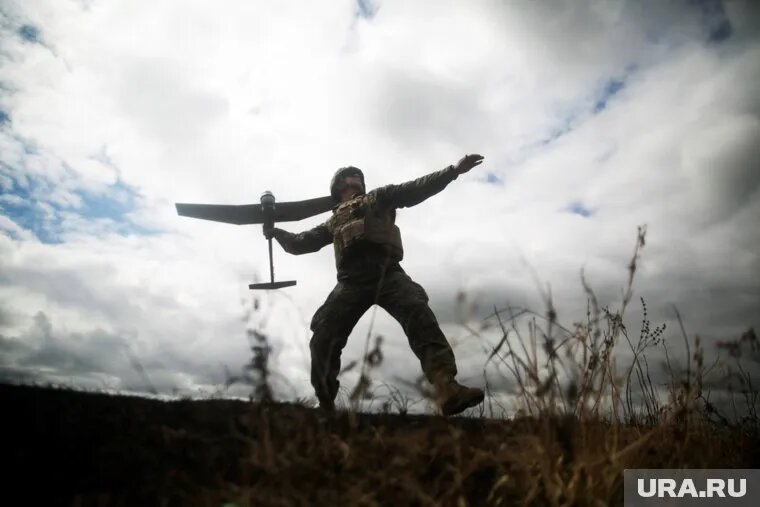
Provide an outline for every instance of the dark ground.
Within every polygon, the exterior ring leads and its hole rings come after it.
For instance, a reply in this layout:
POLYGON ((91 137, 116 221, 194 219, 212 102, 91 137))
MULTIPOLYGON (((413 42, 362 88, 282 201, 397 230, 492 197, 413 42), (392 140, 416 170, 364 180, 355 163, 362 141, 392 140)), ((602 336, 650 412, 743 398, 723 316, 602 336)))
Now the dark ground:
POLYGON ((756 434, 737 428, 679 426, 657 429, 622 427, 615 431, 608 424, 527 419, 507 421, 430 416, 352 415, 344 413, 328 418, 315 410, 293 405, 262 405, 230 400, 182 401, 163 402, 149 399, 28 386, 0 385, 4 428, 0 442, 10 472, 4 473, 4 497, 17 499, 4 505, 237 505, 510 505, 528 503, 542 506, 565 500, 573 504, 620 503, 622 496, 621 468, 760 468, 760 448, 756 434))

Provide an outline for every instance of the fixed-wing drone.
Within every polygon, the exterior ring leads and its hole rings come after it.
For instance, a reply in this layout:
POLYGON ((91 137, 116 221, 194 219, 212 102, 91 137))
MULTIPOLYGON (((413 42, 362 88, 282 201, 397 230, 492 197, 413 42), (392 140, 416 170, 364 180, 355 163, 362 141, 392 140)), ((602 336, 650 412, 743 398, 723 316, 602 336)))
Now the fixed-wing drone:
MULTIPOLYGON (((264 228, 273 227, 275 222, 298 221, 331 210, 335 204, 333 198, 329 196, 299 201, 277 203, 271 191, 265 191, 260 198, 260 204, 234 205, 222 205, 179 203, 175 204, 178 215, 188 217, 240 225, 253 224, 264 224, 264 228)), ((272 238, 268 242, 270 269, 270 282, 249 284, 249 289, 276 289, 296 285, 296 280, 275 282, 274 277, 272 249, 272 238)))

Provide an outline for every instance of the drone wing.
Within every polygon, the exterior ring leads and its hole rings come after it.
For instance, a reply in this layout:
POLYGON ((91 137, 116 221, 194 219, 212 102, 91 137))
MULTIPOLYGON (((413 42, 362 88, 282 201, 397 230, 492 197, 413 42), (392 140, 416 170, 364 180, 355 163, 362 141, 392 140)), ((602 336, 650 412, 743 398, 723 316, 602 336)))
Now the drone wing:
POLYGON ((275 221, 298 221, 330 210, 336 205, 331 196, 323 197, 299 201, 275 203, 275 221))
MULTIPOLYGON (((235 205, 220 205, 176 203, 177 213, 181 216, 242 225, 249 224, 260 224, 265 222, 265 214, 261 204, 235 205)), ((334 205, 332 197, 326 196, 307 200, 276 203, 273 218, 275 222, 292 221, 298 221, 330 210, 334 205)))
POLYGON ((247 224, 264 223, 264 213, 260 204, 238 205, 220 205, 200 204, 176 203, 176 207, 178 215, 188 217, 240 225, 247 224))

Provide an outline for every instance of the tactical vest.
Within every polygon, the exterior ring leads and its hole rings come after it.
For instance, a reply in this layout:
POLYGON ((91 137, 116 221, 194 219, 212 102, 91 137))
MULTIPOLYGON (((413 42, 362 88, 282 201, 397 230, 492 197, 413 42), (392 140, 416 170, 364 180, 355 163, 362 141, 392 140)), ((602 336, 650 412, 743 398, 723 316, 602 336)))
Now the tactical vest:
POLYGON ((374 194, 370 194, 357 196, 350 200, 339 204, 334 210, 333 216, 329 219, 326 225, 332 234, 336 262, 336 266, 340 268, 344 258, 354 245, 365 242, 383 245, 389 253, 391 260, 397 262, 403 259, 403 248, 399 228, 395 225, 396 209, 385 209, 378 206, 374 194))

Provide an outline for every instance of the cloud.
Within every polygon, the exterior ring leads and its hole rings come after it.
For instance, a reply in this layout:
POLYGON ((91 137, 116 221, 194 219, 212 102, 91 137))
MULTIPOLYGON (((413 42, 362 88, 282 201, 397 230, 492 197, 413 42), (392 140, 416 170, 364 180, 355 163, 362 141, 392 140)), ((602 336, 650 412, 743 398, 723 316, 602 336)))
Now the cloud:
POLYGON ((586 218, 592 216, 593 211, 589 209, 579 202, 572 202, 566 209, 570 212, 586 218))
POLYGON ((0 364, 0 377, 7 381, 22 379, 60 384, 72 384, 92 389, 135 391, 144 393, 153 392, 173 392, 186 393, 199 385, 210 385, 210 380, 201 374, 194 378, 188 378, 177 371, 188 365, 177 364, 176 355, 167 361, 149 362, 144 366, 138 362, 129 362, 132 357, 130 337, 95 329, 86 333, 69 333, 56 329, 45 312, 38 312, 34 317, 32 326, 25 332, 16 337, 0 337, 0 348, 2 360, 0 364))
POLYGON ((378 3, 373 0, 356 0, 356 12, 358 17, 370 19, 373 18, 376 14, 379 7, 378 3))
POLYGON ((728 17, 722 0, 702 0, 697 2, 702 11, 702 18, 704 29, 707 33, 708 40, 712 42, 722 42, 729 38, 733 31, 731 22, 728 17))
MULTIPOLYGON (((279 294, 249 294, 246 284, 268 272, 268 255, 258 229, 177 218, 173 202, 248 203, 270 188, 280 201, 325 196, 334 168, 351 164, 364 169, 369 187, 405 181, 454 163, 465 153, 484 153, 486 162, 420 206, 398 212, 406 248, 404 268, 429 291, 432 306, 450 336, 458 337, 456 293, 464 291, 477 302, 476 321, 506 302, 543 308, 532 268, 542 290, 550 283, 560 317, 570 322, 585 315, 586 300, 578 277, 582 266, 604 302, 618 302, 637 226, 646 222, 649 231, 633 289, 647 300, 651 319, 676 330, 671 304, 677 304, 690 329, 710 344, 758 324, 756 309, 760 302, 757 162, 760 133, 758 8, 751 2, 583 2, 565 6, 554 3, 345 1, 324 6, 306 2, 285 5, 230 2, 211 12, 205 2, 156 2, 149 12, 126 3, 7 3, 2 7, 0 70, 0 268, 0 296, 4 307, 3 342, 17 357, 12 367, 92 378, 97 370, 121 387, 141 384, 126 356, 113 363, 102 358, 104 349, 126 342, 158 386, 208 386, 224 364, 240 367, 248 355, 245 326, 261 326, 272 336, 276 363, 299 394, 308 394, 308 320, 335 283, 331 249, 293 258, 275 247, 276 278, 298 280, 298 285, 279 294), (41 357, 37 315, 45 315, 58 345, 35 366, 18 358, 41 357), (240 300, 255 297, 269 314, 242 321, 240 300), (21 34, 23 27, 32 27, 37 44, 21 34)), ((386 336, 389 360, 377 374, 380 381, 419 371, 398 324, 379 309, 373 330, 386 336)), ((461 346, 462 376, 478 383, 486 342, 461 346)), ((360 358, 371 318, 367 313, 355 330, 343 357, 360 358)), ((317 225, 323 216, 281 226, 293 232, 317 225)))
POLYGON ((625 86, 624 81, 616 79, 610 79, 605 85, 601 93, 594 106, 593 111, 595 113, 599 113, 607 106, 607 102, 625 86))
POLYGON ((39 42, 39 30, 35 26, 29 25, 24 25, 19 28, 17 32, 20 37, 25 41, 31 43, 35 43, 39 42))

